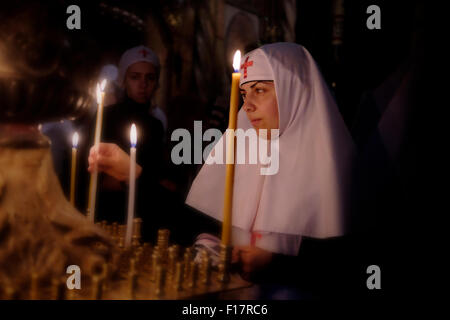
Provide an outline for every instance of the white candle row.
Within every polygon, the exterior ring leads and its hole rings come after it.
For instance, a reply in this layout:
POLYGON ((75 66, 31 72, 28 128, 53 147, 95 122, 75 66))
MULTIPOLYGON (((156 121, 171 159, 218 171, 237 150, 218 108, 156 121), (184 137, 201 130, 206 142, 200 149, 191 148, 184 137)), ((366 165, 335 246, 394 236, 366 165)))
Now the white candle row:
MULTIPOLYGON (((129 195, 128 198, 127 223, 125 245, 128 247, 131 243, 133 219, 134 219, 135 197, 136 164, 136 155, 137 133, 135 124, 132 124, 130 132, 130 140, 131 144, 130 153, 129 195)), ((101 140, 101 133, 103 113, 104 91, 106 84, 106 80, 103 80, 102 83, 97 85, 97 99, 98 107, 96 124, 94 145, 97 150, 101 140)), ((76 170, 78 141, 79 137, 77 132, 74 132, 72 139, 71 177, 70 186, 70 201, 73 206, 75 202, 76 170)), ((90 180, 88 207, 87 216, 93 223, 95 220, 95 215, 96 195, 97 189, 98 169, 95 167, 90 180)))

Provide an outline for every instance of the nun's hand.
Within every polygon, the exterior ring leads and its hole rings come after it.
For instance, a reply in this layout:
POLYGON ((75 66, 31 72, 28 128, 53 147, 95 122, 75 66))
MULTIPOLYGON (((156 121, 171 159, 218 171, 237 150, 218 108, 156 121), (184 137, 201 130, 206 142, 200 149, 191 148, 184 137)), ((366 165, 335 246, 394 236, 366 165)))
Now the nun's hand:
POLYGON ((273 257, 273 253, 269 251, 253 246, 236 246, 233 251, 234 260, 237 254, 238 255, 241 268, 241 274, 243 278, 247 280, 251 280, 256 274, 268 267, 271 262, 273 257))
MULTIPOLYGON (((98 147, 94 146, 90 149, 89 159, 88 157, 89 164, 88 171, 92 173, 97 165, 98 172, 103 172, 113 177, 118 180, 127 182, 129 178, 130 158, 128 154, 115 144, 109 143, 100 143, 98 147)), ((136 178, 139 177, 142 172, 142 167, 136 164, 136 178)))

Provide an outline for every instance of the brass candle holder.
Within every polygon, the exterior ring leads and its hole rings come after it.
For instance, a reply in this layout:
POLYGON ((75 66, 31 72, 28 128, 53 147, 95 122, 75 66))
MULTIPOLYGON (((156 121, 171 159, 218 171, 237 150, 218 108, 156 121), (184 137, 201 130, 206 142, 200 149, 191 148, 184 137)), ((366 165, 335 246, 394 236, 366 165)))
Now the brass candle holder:
POLYGON ((220 248, 220 258, 218 268, 218 280, 223 283, 228 283, 230 280, 230 270, 231 260, 232 246, 221 243, 220 248))

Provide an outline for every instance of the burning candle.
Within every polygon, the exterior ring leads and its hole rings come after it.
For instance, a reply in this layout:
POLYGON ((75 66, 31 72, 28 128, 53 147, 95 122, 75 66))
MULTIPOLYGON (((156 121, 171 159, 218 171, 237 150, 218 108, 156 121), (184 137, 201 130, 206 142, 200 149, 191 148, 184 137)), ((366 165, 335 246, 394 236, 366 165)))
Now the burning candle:
POLYGON ((227 143, 226 154, 226 178, 225 183, 224 206, 223 213, 224 213, 222 229, 222 244, 228 246, 231 244, 232 209, 232 202, 234 178, 234 162, 235 140, 234 132, 236 128, 239 99, 239 85, 240 77, 239 66, 241 57, 241 53, 238 49, 235 53, 233 61, 233 67, 235 72, 232 75, 230 102, 229 121, 226 139, 227 143))
MULTIPOLYGON (((95 135, 95 148, 97 149, 100 142, 101 132, 102 128, 103 108, 104 97, 105 95, 104 91, 106 84, 106 79, 104 79, 101 84, 97 84, 97 92, 96 90, 98 107, 97 113, 95 135)), ((90 182, 88 204, 88 210, 87 214, 89 219, 93 222, 95 221, 95 216, 96 194, 97 189, 98 171, 96 166, 93 172, 90 177, 90 182)))
POLYGON ((75 195, 76 175, 77 154, 77 148, 78 144, 79 136, 77 132, 75 132, 72 137, 72 149, 71 168, 71 172, 70 193, 70 202, 73 206, 75 203, 75 195))
POLYGON ((135 124, 132 124, 130 132, 130 140, 131 144, 130 153, 130 161, 129 184, 128 211, 127 214, 127 225, 125 241, 125 247, 129 247, 131 243, 132 238, 133 226, 134 213, 135 197, 135 188, 136 166, 136 151, 137 135, 136 128, 135 124))

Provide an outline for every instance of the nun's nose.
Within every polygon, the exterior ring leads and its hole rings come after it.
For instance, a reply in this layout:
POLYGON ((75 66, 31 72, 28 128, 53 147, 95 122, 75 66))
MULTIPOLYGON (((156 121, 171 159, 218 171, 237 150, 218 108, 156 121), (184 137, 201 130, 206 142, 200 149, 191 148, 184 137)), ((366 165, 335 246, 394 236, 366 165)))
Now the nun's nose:
POLYGON ((139 87, 142 88, 146 88, 148 86, 148 82, 145 78, 141 78, 140 80, 139 78, 139 87))
POLYGON ((254 111, 256 107, 255 106, 248 97, 247 97, 244 102, 243 107, 244 111, 249 112, 250 112, 254 111))

